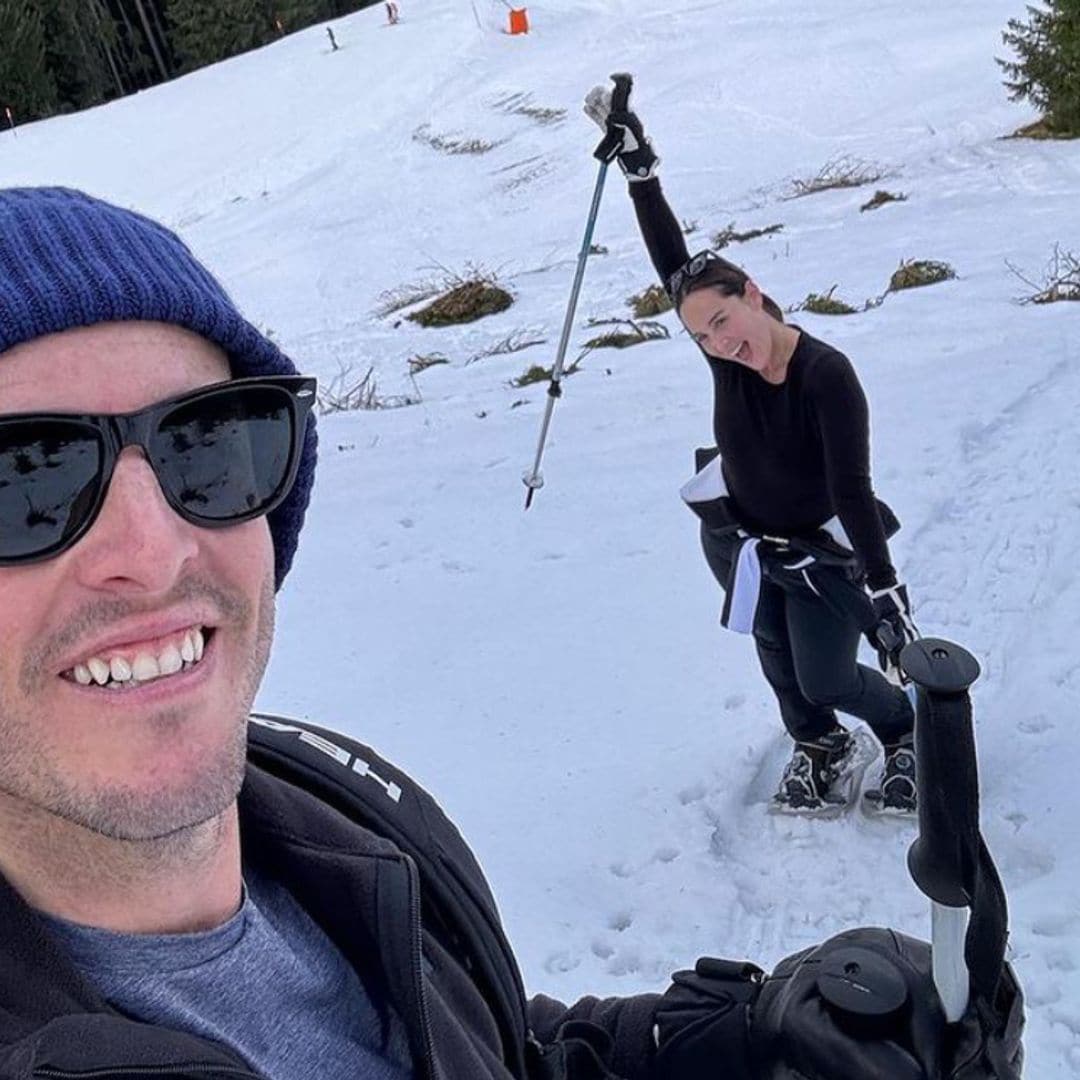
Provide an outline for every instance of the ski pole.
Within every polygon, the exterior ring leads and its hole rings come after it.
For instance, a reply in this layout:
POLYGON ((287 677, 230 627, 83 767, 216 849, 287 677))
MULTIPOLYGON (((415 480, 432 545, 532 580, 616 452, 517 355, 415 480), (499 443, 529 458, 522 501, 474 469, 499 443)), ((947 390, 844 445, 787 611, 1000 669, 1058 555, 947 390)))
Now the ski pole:
MULTIPOLYGON (((593 153, 600 164, 572 288, 547 394, 547 399, 533 467, 522 476, 527 490, 525 509, 529 508, 534 494, 544 483, 540 467, 555 403, 562 393, 561 378, 578 299, 592 242, 593 232, 598 214, 608 167, 617 155, 619 142, 607 135, 593 153)), ((632 86, 632 78, 629 74, 619 73, 612 76, 615 86, 612 96, 612 111, 626 111, 632 86)))
POLYGON ((982 845, 978 819, 978 778, 969 689, 980 674, 979 664, 971 654, 957 644, 934 638, 925 638, 908 644, 900 654, 900 666, 917 688, 915 739, 919 834, 908 852, 908 867, 914 882, 931 901, 932 974, 948 1023, 957 1021, 968 1008, 971 980, 966 953, 969 911, 972 904, 972 873, 982 845))

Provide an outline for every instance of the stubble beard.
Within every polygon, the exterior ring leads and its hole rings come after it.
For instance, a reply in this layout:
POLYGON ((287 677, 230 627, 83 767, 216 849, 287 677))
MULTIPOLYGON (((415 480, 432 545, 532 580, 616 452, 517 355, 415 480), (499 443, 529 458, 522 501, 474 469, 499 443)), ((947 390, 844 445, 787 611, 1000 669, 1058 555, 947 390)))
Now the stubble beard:
MULTIPOLYGON (((0 745, 6 747, 0 773, 0 809, 49 834, 56 843, 73 825, 94 835, 85 840, 120 841, 139 860, 175 859, 183 850, 202 847, 221 831, 218 824, 235 803, 244 778, 247 744, 247 717, 268 661, 274 627, 273 576, 265 578, 256 605, 238 592, 195 581, 186 583, 178 595, 183 598, 209 597, 223 617, 217 632, 248 632, 252 645, 232 694, 222 703, 224 736, 214 740, 186 784, 171 786, 165 783, 156 789, 114 782, 94 787, 77 775, 77 762, 67 772, 60 763, 38 754, 32 733, 48 722, 46 716, 14 715, 0 692, 0 745)), ((146 721, 166 734, 185 725, 188 717, 182 707, 159 711, 146 721)), ((30 682, 24 670, 23 686, 30 682)))

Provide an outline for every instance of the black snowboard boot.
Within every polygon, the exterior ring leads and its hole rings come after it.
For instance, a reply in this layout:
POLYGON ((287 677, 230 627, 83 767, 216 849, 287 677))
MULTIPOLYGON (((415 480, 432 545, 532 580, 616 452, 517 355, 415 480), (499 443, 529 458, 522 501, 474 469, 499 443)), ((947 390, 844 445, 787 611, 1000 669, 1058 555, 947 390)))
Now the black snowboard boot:
POLYGON ((885 814, 911 815, 917 811, 917 791, 914 744, 911 735, 897 743, 884 745, 884 766, 877 787, 866 790, 865 797, 871 810, 885 814))
POLYGON ((842 790, 838 790, 837 782, 843 776, 848 760, 854 749, 854 740, 851 732, 839 725, 833 730, 811 742, 796 742, 791 759, 785 767, 777 792, 773 799, 775 810, 796 812, 814 812, 847 804, 847 794, 842 790))

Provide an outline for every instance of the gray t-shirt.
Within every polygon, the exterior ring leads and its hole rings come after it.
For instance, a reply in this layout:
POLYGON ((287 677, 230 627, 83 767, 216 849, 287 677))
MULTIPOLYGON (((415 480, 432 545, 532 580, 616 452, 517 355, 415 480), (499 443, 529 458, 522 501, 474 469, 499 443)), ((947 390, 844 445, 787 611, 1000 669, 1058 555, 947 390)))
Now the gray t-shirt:
POLYGON ((115 1008, 139 1020, 191 1033, 229 1046, 266 1080, 411 1080, 411 1060, 403 1024, 385 1001, 374 1001, 351 965, 288 891, 280 884, 246 874, 245 899, 238 913, 221 926, 206 932, 163 935, 122 934, 43 916, 75 965, 115 1008))

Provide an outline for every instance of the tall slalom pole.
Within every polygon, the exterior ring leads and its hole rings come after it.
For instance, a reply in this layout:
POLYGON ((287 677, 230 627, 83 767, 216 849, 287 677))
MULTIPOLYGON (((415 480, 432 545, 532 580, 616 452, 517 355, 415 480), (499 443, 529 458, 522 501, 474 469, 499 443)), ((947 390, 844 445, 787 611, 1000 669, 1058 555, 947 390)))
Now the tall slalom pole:
MULTIPOLYGON (((555 402, 562 394, 561 381, 566 354, 586 265, 591 249, 593 232, 598 214, 609 164, 617 156, 618 142, 607 136, 593 153, 600 163, 582 244, 578 257, 575 275, 547 395, 547 399, 533 467, 522 476, 527 490, 525 509, 530 507, 534 494, 544 483, 540 467, 555 402)), ((629 74, 619 73, 612 76, 615 86, 612 96, 612 111, 619 111, 627 108, 633 80, 629 74)))

